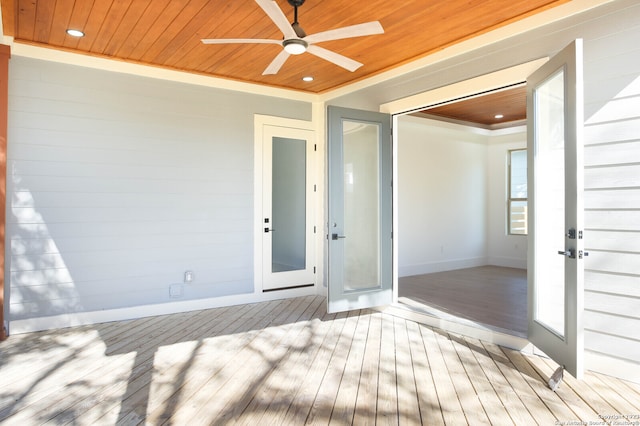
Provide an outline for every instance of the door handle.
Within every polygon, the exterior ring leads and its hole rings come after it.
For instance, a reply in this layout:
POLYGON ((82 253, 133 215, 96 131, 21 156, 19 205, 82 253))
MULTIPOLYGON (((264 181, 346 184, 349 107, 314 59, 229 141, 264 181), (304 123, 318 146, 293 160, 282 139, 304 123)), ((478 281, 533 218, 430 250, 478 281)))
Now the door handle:
POLYGON ((332 236, 332 240, 335 240, 342 239, 346 238, 346 236, 342 236, 337 234, 338 233, 333 233, 332 236))
POLYGON ((558 254, 569 257, 570 258, 575 258, 575 250, 573 249, 569 249, 565 251, 558 251, 558 254))
POLYGON ((266 233, 273 232, 276 230, 274 229, 269 229, 267 226, 265 229, 264 227, 264 232, 266 233))

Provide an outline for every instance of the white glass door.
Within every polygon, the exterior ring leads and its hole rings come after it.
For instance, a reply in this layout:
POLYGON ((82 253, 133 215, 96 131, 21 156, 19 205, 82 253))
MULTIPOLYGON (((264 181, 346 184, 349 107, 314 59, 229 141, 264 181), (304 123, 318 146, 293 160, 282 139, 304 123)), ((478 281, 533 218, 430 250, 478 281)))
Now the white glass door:
POLYGON ((390 115, 385 114, 329 107, 329 212, 328 235, 329 256, 328 279, 328 312, 335 312, 389 304, 392 300, 392 205, 391 182, 392 153, 391 148, 390 115))
POLYGON ((263 159, 262 218, 261 218, 263 285, 263 290, 271 290, 313 285, 315 281, 313 258, 314 239, 313 206, 314 183, 312 178, 313 131, 275 126, 264 126, 262 151, 263 159))
POLYGON ((582 71, 582 41, 576 40, 539 69, 527 79, 527 88, 529 203, 531 214, 529 218, 528 276, 529 288, 529 340, 576 377, 581 378, 583 370, 583 332, 582 328, 584 259, 582 194, 583 190, 582 134, 583 122, 582 71))

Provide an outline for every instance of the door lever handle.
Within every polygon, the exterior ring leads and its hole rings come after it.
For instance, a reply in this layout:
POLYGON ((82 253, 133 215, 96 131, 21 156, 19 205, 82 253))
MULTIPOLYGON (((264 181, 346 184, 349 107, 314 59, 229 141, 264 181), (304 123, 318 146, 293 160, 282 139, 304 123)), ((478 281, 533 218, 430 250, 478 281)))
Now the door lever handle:
POLYGON ((342 239, 346 238, 346 236, 342 236, 337 234, 338 233, 333 233, 332 236, 332 240, 335 240, 342 239))
POLYGON ((565 251, 558 251, 558 254, 569 257, 570 258, 575 258, 575 252, 573 249, 569 249, 565 251))
POLYGON ((267 227, 265 227, 264 230, 265 233, 273 232, 276 230, 274 229, 270 229, 267 227))

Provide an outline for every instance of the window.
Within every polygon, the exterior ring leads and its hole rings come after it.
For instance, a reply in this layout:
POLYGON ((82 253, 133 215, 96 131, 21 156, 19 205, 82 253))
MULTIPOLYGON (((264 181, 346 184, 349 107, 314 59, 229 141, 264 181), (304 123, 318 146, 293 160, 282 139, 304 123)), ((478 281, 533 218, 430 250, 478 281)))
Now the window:
POLYGON ((527 153, 526 149, 520 149, 508 151, 508 233, 515 235, 527 235, 527 219, 528 215, 527 200, 527 153))

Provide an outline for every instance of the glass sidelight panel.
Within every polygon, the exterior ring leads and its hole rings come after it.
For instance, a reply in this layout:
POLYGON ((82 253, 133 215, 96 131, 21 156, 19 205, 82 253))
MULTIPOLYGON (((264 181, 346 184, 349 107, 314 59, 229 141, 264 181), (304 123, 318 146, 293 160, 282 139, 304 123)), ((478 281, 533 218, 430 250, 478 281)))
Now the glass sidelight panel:
POLYGON ((272 137, 272 214, 271 218, 272 246, 272 260, 271 271, 275 273, 289 271, 302 270, 306 269, 306 190, 306 149, 307 141, 303 140, 280 137, 272 137))
POLYGON ((549 247, 565 248, 565 219, 565 109, 564 70, 562 69, 537 87, 534 92, 534 107, 536 111, 535 138, 535 152, 538 172, 535 189, 536 203, 536 271, 537 280, 536 290, 534 320, 562 338, 565 333, 565 255, 558 255, 558 250, 550 250, 549 247))
POLYGON ((349 291, 380 287, 380 191, 379 125, 344 120, 343 126, 344 213, 344 290, 349 291))

